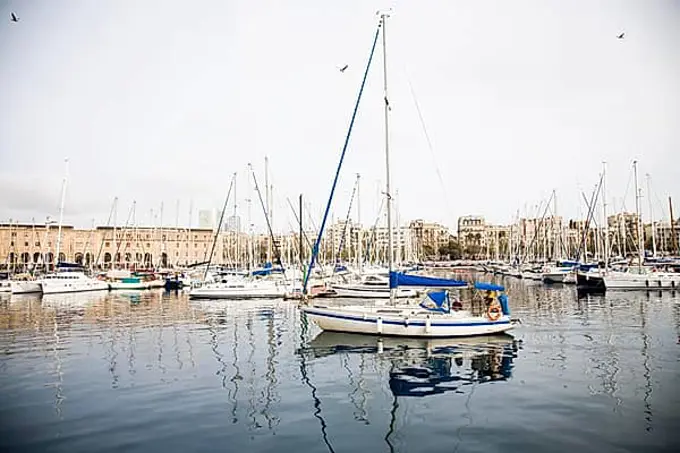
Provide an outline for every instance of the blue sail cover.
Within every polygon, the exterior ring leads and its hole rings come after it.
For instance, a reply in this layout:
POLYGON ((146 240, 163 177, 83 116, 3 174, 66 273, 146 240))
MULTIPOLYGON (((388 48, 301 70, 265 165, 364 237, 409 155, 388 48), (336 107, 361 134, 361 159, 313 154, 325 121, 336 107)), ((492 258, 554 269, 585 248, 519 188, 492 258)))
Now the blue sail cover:
POLYGON ((463 281, 439 278, 414 275, 410 275, 392 271, 390 274, 390 288, 396 288, 400 286, 438 287, 466 287, 467 283, 463 281))
POLYGON ((505 291, 505 288, 502 286, 490 283, 481 282, 477 282, 474 284, 474 288, 478 290, 497 291, 505 291))
POLYGON ((420 304, 421 307, 429 311, 439 312, 444 313, 450 313, 450 306, 449 302, 448 293, 446 290, 441 290, 439 291, 435 291, 429 292, 424 300, 420 304))

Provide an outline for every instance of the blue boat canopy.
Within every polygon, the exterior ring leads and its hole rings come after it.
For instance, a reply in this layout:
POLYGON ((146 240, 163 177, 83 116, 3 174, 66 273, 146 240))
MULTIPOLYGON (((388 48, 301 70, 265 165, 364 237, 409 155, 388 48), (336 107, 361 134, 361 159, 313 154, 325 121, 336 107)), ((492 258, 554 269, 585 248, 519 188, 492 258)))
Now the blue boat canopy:
POLYGON ((392 271, 390 274, 390 288, 396 288, 400 286, 440 287, 467 287, 467 282, 456 280, 432 277, 414 275, 410 275, 392 271))
POLYGON ((421 307, 429 311, 448 313, 450 312, 450 306, 449 302, 448 293, 446 290, 441 290, 439 291, 433 291, 429 292, 424 300, 420 304, 421 307))
POLYGON ((474 284, 474 288, 479 290, 498 291, 505 291, 505 288, 502 286, 490 283, 481 282, 477 282, 474 284))

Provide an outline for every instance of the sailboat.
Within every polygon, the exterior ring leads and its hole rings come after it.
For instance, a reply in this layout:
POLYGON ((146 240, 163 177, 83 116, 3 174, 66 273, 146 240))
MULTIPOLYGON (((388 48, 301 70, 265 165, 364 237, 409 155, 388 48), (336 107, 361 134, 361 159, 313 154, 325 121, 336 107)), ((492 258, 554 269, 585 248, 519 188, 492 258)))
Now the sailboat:
POLYGON ((487 291, 486 306, 481 305, 465 311, 459 301, 451 302, 448 289, 468 287, 467 283, 461 281, 404 274, 394 271, 392 231, 389 150, 389 108, 387 84, 386 23, 389 16, 383 12, 375 34, 370 55, 352 117, 320 230, 311 257, 303 290, 305 295, 308 276, 313 268, 345 153, 379 35, 382 30, 384 97, 386 180, 389 279, 390 299, 389 304, 376 302, 372 305, 365 304, 350 306, 308 305, 301 308, 302 312, 323 330, 351 333, 357 333, 393 336, 435 338, 495 334, 504 332, 513 328, 506 294, 498 294, 505 290, 500 286, 482 283, 474 285, 476 290, 487 291), (396 288, 405 287, 439 288, 429 292, 419 305, 408 304, 395 305, 396 288))
MULTIPOLYGON (((107 282, 90 277, 83 272, 81 265, 73 265, 60 262, 63 215, 67 184, 67 176, 63 178, 61 198, 56 249, 56 272, 45 275, 39 282, 43 294, 68 293, 90 291, 100 291, 109 290, 109 286, 107 282)), ((68 165, 68 158, 65 163, 68 165)))

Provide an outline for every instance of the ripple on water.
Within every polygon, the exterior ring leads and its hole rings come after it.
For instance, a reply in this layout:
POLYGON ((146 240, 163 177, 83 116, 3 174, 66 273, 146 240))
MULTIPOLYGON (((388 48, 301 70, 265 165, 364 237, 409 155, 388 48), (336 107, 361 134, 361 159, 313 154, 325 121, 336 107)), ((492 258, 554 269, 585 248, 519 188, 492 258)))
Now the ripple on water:
POLYGON ((680 360, 680 308, 678 294, 613 293, 578 297, 573 288, 507 281, 513 312, 524 321, 510 336, 429 341, 323 333, 301 316, 294 303, 282 301, 189 301, 185 295, 158 292, 73 294, 56 297, 2 298, 0 304, 0 448, 7 451, 181 451, 226 448, 236 451, 562 451, 671 451, 677 448, 680 398, 676 390, 680 360))

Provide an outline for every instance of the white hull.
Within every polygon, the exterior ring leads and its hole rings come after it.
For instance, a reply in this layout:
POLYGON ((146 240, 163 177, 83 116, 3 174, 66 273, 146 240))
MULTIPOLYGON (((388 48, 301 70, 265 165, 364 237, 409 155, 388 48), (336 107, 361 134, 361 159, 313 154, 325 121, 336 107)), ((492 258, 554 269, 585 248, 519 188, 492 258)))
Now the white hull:
POLYGON ((143 290, 150 289, 149 282, 139 281, 141 282, 130 282, 112 281, 108 283, 111 290, 143 290))
POLYGON ((42 293, 42 288, 40 282, 36 281, 11 281, 11 290, 12 294, 42 293))
POLYGON ((637 290, 679 289, 680 289, 680 274, 676 273, 656 272, 652 272, 645 274, 638 274, 626 272, 608 272, 603 279, 604 285, 606 289, 637 290))
POLYGON ((219 283, 205 285, 191 290, 190 294, 190 298, 197 299, 255 299, 278 298, 283 298, 286 292, 284 285, 277 285, 256 283, 236 284, 220 284, 219 283))
POLYGON ((0 293, 7 292, 11 292, 11 283, 8 281, 1 281, 0 284, 0 293))
POLYGON ((86 277, 84 278, 70 280, 66 279, 63 280, 58 278, 57 279, 43 280, 41 283, 43 294, 72 293, 78 292, 99 291, 109 291, 109 286, 108 282, 102 281, 86 277))
POLYGON ((328 331, 391 336, 436 338, 473 336, 495 334, 505 332, 513 328, 509 316, 504 315, 494 322, 485 317, 473 316, 466 312, 453 312, 449 314, 418 314, 406 315, 397 308, 374 309, 357 307, 330 308, 322 306, 302 307, 303 312, 316 324, 323 330, 328 331))
MULTIPOLYGON (((389 287, 385 288, 356 284, 358 285, 346 284, 337 284, 331 285, 331 289, 333 289, 338 297, 349 298, 380 299, 390 299, 390 292, 389 287)), ((417 296, 418 292, 414 289, 406 288, 397 288, 395 291, 395 298, 405 298, 417 296)))

